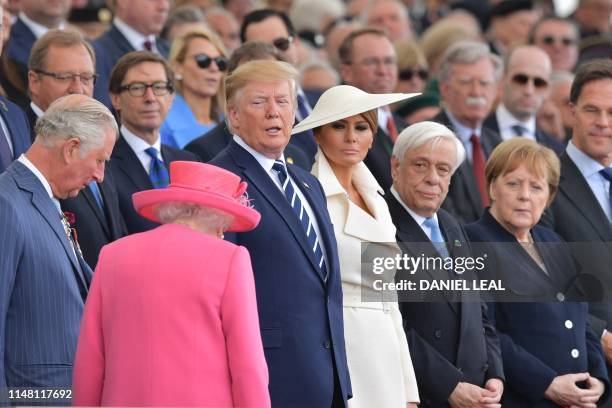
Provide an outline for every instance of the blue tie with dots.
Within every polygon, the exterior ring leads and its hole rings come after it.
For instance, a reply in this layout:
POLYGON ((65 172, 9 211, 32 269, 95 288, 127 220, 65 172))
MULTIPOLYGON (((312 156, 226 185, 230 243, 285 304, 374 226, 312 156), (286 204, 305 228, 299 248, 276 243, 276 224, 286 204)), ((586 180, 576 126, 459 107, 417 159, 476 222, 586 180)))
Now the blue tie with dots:
POLYGON ((169 181, 169 176, 167 168, 165 164, 158 157, 158 153, 157 149, 153 147, 149 147, 144 151, 151 157, 151 161, 149 171, 149 177, 155 189, 168 187, 169 181))
POLYGON ((425 219, 423 224, 430 228, 431 234, 431 240, 440 255, 444 258, 449 257, 449 253, 446 246, 445 241, 442 234, 438 224, 437 220, 432 217, 425 219))
POLYGON ((288 177, 284 163, 280 160, 276 160, 272 168, 277 173, 286 197, 295 213, 299 219, 307 236, 309 244, 315 255, 318 265, 325 280, 327 279, 327 272, 323 254, 319 240, 313 225, 303 204, 293 185, 288 177))

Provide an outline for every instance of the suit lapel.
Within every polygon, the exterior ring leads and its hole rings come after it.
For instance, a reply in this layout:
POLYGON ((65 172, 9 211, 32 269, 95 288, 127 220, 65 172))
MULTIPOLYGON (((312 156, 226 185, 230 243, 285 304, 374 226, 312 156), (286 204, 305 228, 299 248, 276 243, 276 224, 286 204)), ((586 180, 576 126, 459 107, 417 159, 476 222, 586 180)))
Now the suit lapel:
MULTIPOLYGON (((319 272, 318 262, 314 258, 314 253, 307 241, 302 225, 296 216, 284 195, 257 161, 245 150, 236 143, 232 141, 229 148, 229 152, 238 166, 242 169, 245 177, 249 180, 249 185, 258 190, 260 194, 268 203, 280 216, 287 225, 312 265, 315 271, 319 272)), ((294 172, 290 171, 289 173, 298 187, 303 193, 306 188, 299 179, 294 178, 294 172)), ((321 210, 308 198, 310 193, 305 194, 315 213, 321 210)), ((254 207, 257 209, 257 202, 254 207)), ((321 279, 321 274, 317 273, 321 279)))
MULTIPOLYGON (((91 208, 99 222, 108 238, 110 239, 111 237, 106 216, 103 212, 93 194, 90 187, 88 185, 79 193, 84 195, 84 199, 91 208)), ((103 202, 107 202, 104 197, 104 192, 102 187, 104 183, 98 184, 98 186, 103 202)))
POLYGON ((561 179, 559 187, 560 193, 564 194, 568 199, 576 208, 578 212, 582 214, 586 218, 593 228, 600 236, 602 241, 612 241, 612 228, 610 222, 598 202, 587 182, 584 178, 575 164, 566 153, 561 159, 561 179))
POLYGON ((131 181, 138 191, 153 189, 153 186, 148 175, 142 165, 136 154, 127 143, 124 138, 120 136, 115 146, 113 154, 118 160, 118 166, 124 174, 125 178, 131 181))
POLYGON ((113 23, 112 25, 109 34, 113 41, 116 46, 121 50, 122 54, 125 54, 129 52, 136 51, 129 42, 124 36, 117 28, 113 23))
POLYGON ((31 201, 33 205, 54 232, 61 244, 74 269, 79 285, 87 290, 87 282, 83 274, 84 272, 79 265, 77 257, 67 236, 61 221, 61 216, 58 210, 40 182, 32 172, 20 163, 13 166, 15 181, 20 188, 31 193, 31 201))

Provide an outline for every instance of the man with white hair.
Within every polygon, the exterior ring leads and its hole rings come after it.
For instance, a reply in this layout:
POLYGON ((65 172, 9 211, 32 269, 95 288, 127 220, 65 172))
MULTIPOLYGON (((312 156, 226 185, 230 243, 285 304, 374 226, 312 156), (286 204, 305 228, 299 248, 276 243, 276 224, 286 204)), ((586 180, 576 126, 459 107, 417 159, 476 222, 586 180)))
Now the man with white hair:
POLYGON ((445 208, 456 216, 460 222, 465 223, 477 220, 488 203, 488 197, 486 193, 484 169, 487 157, 501 140, 499 134, 482 126, 490 111, 497 92, 497 84, 502 75, 503 64, 500 58, 492 53, 487 46, 481 43, 469 41, 461 41, 450 47, 443 56, 439 77, 439 86, 444 108, 433 120, 452 129, 466 149, 466 158, 454 174, 447 198, 444 204, 445 208))
POLYGON ((118 133, 117 124, 113 116, 105 106, 85 95, 69 95, 60 98, 51 105, 36 124, 36 138, 29 150, 10 165, 0 178, 0 275, 0 405, 4 406, 7 401, 16 402, 15 388, 54 390, 58 393, 38 394, 35 400, 20 399, 19 402, 67 405, 72 378, 72 366, 83 308, 92 276, 92 271, 83 259, 73 231, 60 207, 59 200, 74 197, 92 181, 102 182, 105 164, 110 158, 118 133))
MULTIPOLYGON (((475 407, 498 406, 503 390, 503 372, 499 341, 494 328, 487 320, 485 306, 474 294, 463 292, 458 299, 446 295, 433 302, 411 300, 399 303, 418 384, 422 407, 437 407, 449 404, 453 407, 475 407)), ((391 162, 393 184, 386 198, 393 221, 397 229, 396 238, 403 252, 412 257, 450 258, 471 257, 470 246, 464 231, 452 215, 440 208, 447 194, 452 175, 465 159, 465 150, 463 145, 449 128, 438 123, 425 121, 412 125, 401 132, 394 146, 391 162)), ((416 271, 415 275, 422 279, 453 276, 455 271, 428 270, 416 271)), ((423 293, 423 297, 429 297, 429 293, 423 293)), ((468 271, 464 275, 468 279, 468 271)))

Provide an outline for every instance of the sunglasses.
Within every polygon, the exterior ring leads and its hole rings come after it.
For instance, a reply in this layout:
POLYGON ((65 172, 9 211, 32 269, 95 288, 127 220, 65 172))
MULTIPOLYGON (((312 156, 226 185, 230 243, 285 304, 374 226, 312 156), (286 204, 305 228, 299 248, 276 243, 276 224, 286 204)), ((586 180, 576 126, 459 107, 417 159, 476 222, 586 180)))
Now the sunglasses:
POLYGON ((527 84, 531 79, 533 82, 533 84, 536 89, 544 89, 548 87, 548 81, 542 78, 538 77, 531 77, 527 75, 523 74, 517 74, 512 77, 512 81, 517 84, 523 86, 527 84))
POLYGON ((551 36, 546 36, 542 38, 542 40, 545 45, 552 46, 557 40, 562 44, 567 47, 575 44, 576 40, 572 38, 568 37, 559 37, 559 38, 551 36))
POLYGON ((196 54, 194 58, 199 68, 204 69, 208 68, 211 64, 214 61, 220 71, 226 71, 228 67, 228 62, 226 58, 220 56, 213 58, 205 54, 196 54))
POLYGON ((428 71, 427 71, 423 69, 414 70, 410 69, 399 70, 398 76, 400 80, 404 80, 408 81, 411 80, 414 75, 417 75, 421 80, 426 81, 428 78, 428 71))
POLYGON ((293 36, 289 36, 286 38, 282 38, 284 37, 277 38, 272 41, 272 45, 282 52, 287 51, 291 43, 293 42, 294 38, 293 36))

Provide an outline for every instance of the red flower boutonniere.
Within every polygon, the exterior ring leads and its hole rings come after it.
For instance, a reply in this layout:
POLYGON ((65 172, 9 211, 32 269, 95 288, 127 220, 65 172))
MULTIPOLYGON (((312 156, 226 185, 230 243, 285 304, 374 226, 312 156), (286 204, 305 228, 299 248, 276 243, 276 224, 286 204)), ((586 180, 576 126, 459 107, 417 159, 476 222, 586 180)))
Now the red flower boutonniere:
POLYGON ((67 222, 69 223, 70 227, 74 227, 76 222, 76 215, 72 212, 64 212, 64 217, 65 217, 67 222))

